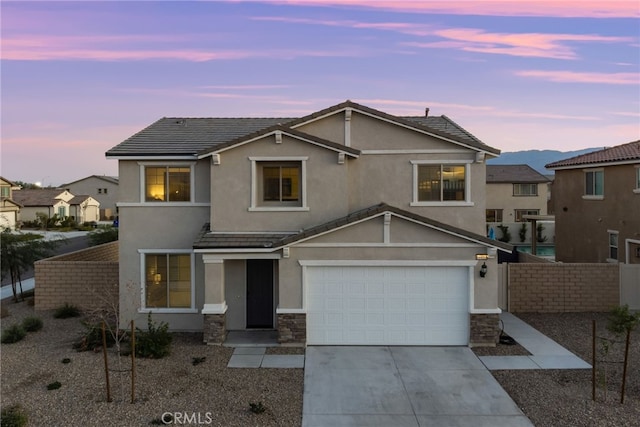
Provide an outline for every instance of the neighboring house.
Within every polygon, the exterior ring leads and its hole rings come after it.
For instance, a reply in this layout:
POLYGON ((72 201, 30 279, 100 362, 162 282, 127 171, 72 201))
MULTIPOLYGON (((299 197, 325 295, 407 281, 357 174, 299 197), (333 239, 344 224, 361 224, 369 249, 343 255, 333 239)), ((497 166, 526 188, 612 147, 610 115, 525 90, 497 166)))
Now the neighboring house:
POLYGON ((100 220, 101 205, 100 202, 90 196, 84 195, 76 196, 72 199, 68 201, 69 205, 69 216, 73 218, 79 225, 87 222, 96 222, 100 220))
POLYGON ((117 177, 93 175, 63 185, 60 187, 66 189, 73 194, 79 194, 88 195, 99 202, 100 206, 100 220, 113 220, 117 214, 116 204, 118 199, 118 193, 119 181, 117 177))
POLYGON ((486 170, 486 218, 488 234, 504 241, 510 235, 510 239, 508 243, 530 245, 534 236, 536 241, 553 242, 554 221, 539 222, 533 223, 525 216, 546 216, 549 196, 549 179, 526 164, 516 165, 487 165, 486 170), (505 227, 509 229, 508 234, 501 230, 505 227))
POLYGON ((523 215, 547 215, 548 185, 550 180, 526 164, 518 165, 486 165, 486 222, 524 222, 523 215))
POLYGON ((556 260, 564 262, 605 262, 640 263, 640 140, 612 147, 548 164, 547 168, 555 170, 555 180, 553 186, 553 195, 556 224, 556 260))
POLYGON ((80 223, 87 221, 97 221, 100 203, 88 196, 76 196, 66 190, 60 189, 47 189, 23 189, 13 192, 14 200, 22 206, 20 210, 20 221, 24 222, 37 220, 37 213, 43 213, 50 217, 57 215, 62 219, 70 217, 80 223))
POLYGON ((20 187, 8 180, 0 176, 0 230, 9 229, 13 230, 17 228, 19 224, 19 213, 21 205, 14 200, 13 199, 13 191, 19 189, 20 187))
POLYGON ((108 151, 106 157, 119 160, 120 276, 121 319, 145 325, 148 312, 175 330, 203 331, 205 343, 222 344, 229 330, 276 329, 280 343, 354 345, 494 345, 499 334, 497 250, 511 252, 511 246, 485 237, 485 158, 499 155, 498 149, 487 146, 447 117, 399 117, 348 101, 300 118, 162 118, 108 151))

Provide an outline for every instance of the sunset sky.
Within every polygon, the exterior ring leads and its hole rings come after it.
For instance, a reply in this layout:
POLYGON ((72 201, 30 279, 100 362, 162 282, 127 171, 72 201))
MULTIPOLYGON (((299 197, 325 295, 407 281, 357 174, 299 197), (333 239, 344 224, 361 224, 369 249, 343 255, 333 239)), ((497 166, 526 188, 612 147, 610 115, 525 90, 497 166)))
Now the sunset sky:
POLYGON ((506 152, 533 149, 569 150, 617 145, 640 138, 640 12, 639 1, 454 1, 296 0, 251 2, 239 1, 170 2, 166 1, 1 2, 1 175, 7 179, 56 185, 94 175, 117 175, 117 160, 106 160, 104 152, 161 117, 298 117, 349 99, 395 115, 421 115, 428 106, 432 115, 447 115, 489 145, 506 152))

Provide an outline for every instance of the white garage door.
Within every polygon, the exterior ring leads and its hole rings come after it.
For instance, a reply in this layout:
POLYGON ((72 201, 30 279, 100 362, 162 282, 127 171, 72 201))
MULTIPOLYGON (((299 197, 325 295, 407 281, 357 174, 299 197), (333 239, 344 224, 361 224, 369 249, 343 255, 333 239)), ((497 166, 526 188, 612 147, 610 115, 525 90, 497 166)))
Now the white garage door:
POLYGON ((468 269, 464 267, 349 266, 307 267, 307 343, 314 345, 467 345, 469 333, 469 288, 468 269))

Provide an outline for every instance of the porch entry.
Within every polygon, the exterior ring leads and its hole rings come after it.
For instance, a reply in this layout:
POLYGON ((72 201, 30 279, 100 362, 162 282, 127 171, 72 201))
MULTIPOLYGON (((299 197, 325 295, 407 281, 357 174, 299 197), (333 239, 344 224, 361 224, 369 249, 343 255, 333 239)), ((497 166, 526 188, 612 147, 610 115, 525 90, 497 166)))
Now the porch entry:
POLYGON ((270 259, 248 259, 246 262, 246 328, 252 328, 271 329, 274 325, 274 260, 270 259))

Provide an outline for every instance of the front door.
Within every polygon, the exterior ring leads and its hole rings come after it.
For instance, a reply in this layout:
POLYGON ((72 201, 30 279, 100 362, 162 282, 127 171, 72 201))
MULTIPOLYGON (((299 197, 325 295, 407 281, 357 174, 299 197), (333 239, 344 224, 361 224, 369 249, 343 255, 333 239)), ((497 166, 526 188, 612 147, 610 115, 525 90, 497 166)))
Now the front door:
POLYGON ((246 292, 247 310, 247 315, 246 324, 247 328, 273 328, 273 264, 273 260, 267 259, 249 259, 247 262, 247 288, 246 292))

